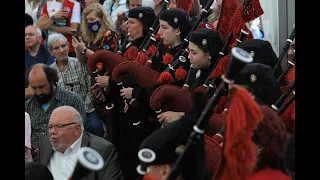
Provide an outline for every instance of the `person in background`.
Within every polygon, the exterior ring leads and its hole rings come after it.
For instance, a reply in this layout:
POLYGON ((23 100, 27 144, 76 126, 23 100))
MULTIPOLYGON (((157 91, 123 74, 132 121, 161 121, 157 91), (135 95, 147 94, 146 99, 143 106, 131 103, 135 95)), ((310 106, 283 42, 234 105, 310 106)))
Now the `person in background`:
POLYGON ((104 161, 104 164, 101 170, 90 172, 85 178, 88 180, 102 179, 115 180, 122 180, 123 176, 120 167, 116 148, 113 144, 102 138, 87 132, 84 132, 83 120, 80 114, 75 108, 68 106, 62 106, 57 108, 52 113, 47 128, 48 136, 45 136, 39 148, 38 158, 38 162, 48 167, 53 176, 57 180, 68 179, 72 174, 77 162, 77 153, 81 147, 89 147, 97 151, 102 157, 104 161))
POLYGON ((86 117, 86 122, 85 126, 87 131, 95 135, 102 137, 104 136, 104 131, 102 122, 98 114, 95 109, 93 102, 93 95, 90 89, 91 82, 91 78, 90 74, 86 65, 79 62, 78 58, 70 57, 68 55, 68 42, 65 36, 59 33, 60 34, 53 34, 49 36, 48 41, 49 51, 55 58, 55 63, 49 66, 57 70, 59 79, 57 84, 64 89, 72 91, 80 96, 85 105, 86 117))
POLYGON ((74 49, 72 46, 72 34, 71 30, 77 30, 80 24, 81 18, 81 12, 80 3, 75 0, 54 0, 52 1, 46 1, 43 6, 41 14, 37 23, 37 26, 43 31, 48 31, 48 35, 55 33, 60 33, 66 36, 68 41, 69 49, 68 55, 71 57, 76 57, 74 49))
POLYGON ((25 162, 28 163, 26 162, 31 162, 33 161, 31 153, 31 132, 30 117, 28 113, 26 111, 25 114, 25 162))
POLYGON ((31 144, 36 150, 39 146, 39 145, 43 138, 47 133, 47 127, 49 120, 51 114, 54 109, 63 105, 68 105, 73 107, 77 109, 80 113, 84 121, 86 117, 84 105, 83 101, 79 95, 71 91, 64 89, 57 84, 58 80, 58 74, 56 70, 42 63, 38 63, 33 66, 29 69, 29 77, 30 87, 33 89, 34 93, 31 98, 25 101, 25 111, 29 114, 31 122, 31 144))
MULTIPOLYGON (((33 25, 30 25, 25 28, 25 45, 27 49, 26 48, 25 55, 25 73, 26 73, 29 68, 35 64, 40 63, 50 65, 54 62, 54 58, 48 51, 47 47, 43 44, 41 44, 42 33, 40 29, 40 28, 37 27, 33 25)), ((25 89, 29 86, 28 78, 28 74, 25 74, 25 89)))
POLYGON ((104 0, 103 6, 107 11, 110 16, 111 16, 112 22, 113 23, 115 23, 118 17, 118 15, 117 17, 118 12, 125 12, 127 15, 128 11, 126 3, 126 0, 106 0, 105 2, 104 0))

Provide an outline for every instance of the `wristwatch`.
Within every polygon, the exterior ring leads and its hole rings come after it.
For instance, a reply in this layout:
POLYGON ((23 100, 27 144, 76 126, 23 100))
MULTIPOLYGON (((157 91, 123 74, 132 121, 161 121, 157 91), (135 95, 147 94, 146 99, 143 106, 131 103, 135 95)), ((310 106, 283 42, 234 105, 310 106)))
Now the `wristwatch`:
POLYGON ((50 19, 54 22, 56 18, 53 16, 51 16, 50 19))
POLYGON ((54 24, 51 24, 49 28, 49 30, 54 31, 54 24))
POLYGON ((83 52, 80 53, 83 55, 85 55, 86 51, 88 50, 87 47, 86 47, 83 52))

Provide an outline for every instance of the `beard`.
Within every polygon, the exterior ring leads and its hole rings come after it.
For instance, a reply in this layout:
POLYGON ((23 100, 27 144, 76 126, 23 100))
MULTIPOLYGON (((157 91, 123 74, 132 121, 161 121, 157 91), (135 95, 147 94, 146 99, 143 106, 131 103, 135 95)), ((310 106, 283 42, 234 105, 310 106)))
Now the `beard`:
POLYGON ((50 86, 50 90, 49 94, 44 94, 38 95, 36 94, 34 95, 37 102, 42 105, 43 104, 47 103, 52 99, 53 95, 53 86, 52 84, 48 85, 50 86))

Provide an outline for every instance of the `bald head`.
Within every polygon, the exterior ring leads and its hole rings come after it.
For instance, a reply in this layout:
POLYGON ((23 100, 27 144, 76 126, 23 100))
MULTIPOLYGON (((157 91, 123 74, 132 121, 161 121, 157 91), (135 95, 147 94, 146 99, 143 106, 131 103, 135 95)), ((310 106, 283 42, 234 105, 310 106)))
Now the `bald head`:
POLYGON ((64 153, 67 148, 68 148, 76 141, 80 138, 82 134, 84 129, 81 116, 79 112, 74 108, 69 106, 61 106, 53 110, 53 111, 50 117, 48 128, 48 132, 52 146, 58 151, 62 153, 64 153))
POLYGON ((51 68, 47 65, 40 63, 31 67, 27 73, 30 86, 34 91, 34 93, 35 97, 38 102, 38 103, 43 104, 48 102, 54 98, 56 90, 56 85, 58 81, 58 75, 56 70, 52 68, 51 68))
POLYGON ((29 82, 31 77, 31 79, 38 78, 45 78, 46 80, 46 75, 44 71, 44 64, 40 63, 37 64, 36 63, 33 67, 32 65, 29 75, 29 82))
POLYGON ((51 120, 58 117, 58 118, 63 120, 58 123, 70 123, 69 121, 75 122, 81 124, 82 129, 83 127, 83 123, 82 118, 80 114, 74 107, 68 106, 61 106, 55 109, 54 109, 50 117, 50 123, 51 121, 51 120), (65 122, 66 121, 68 122, 65 122))

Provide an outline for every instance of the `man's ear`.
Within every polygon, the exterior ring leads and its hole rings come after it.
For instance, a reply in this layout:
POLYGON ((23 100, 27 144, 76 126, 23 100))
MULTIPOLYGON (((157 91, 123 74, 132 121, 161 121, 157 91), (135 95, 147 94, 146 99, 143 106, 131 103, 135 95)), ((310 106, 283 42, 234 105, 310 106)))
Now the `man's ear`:
POLYGON ((170 165, 166 164, 163 165, 163 170, 161 174, 162 175, 161 180, 166 180, 169 175, 171 171, 171 169, 170 165))
POLYGON ((53 56, 54 56, 53 53, 53 51, 49 48, 48 47, 48 52, 53 56))
POLYGON ((176 36, 180 36, 181 33, 180 28, 178 28, 174 31, 176 31, 175 35, 176 33, 176 36))

